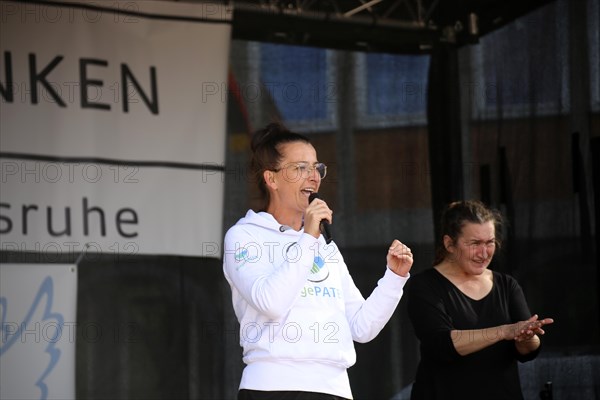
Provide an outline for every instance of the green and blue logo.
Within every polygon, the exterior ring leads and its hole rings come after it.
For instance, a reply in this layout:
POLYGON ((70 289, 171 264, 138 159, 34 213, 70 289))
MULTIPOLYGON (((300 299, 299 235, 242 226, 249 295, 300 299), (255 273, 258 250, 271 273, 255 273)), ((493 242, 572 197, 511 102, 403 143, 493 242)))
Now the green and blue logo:
POLYGON ((248 257, 248 250, 244 248, 241 249, 240 249, 234 254, 234 258, 236 262, 238 262, 246 260, 248 257))
POLYGON ((329 274, 328 269, 325 264, 325 260, 319 255, 316 255, 313 261, 313 265, 311 269, 311 276, 307 279, 312 282, 320 282, 324 281, 328 278, 329 274))
POLYGON ((254 262, 260 257, 256 256, 251 256, 247 248, 239 248, 234 254, 234 259, 237 264, 236 269, 237 270, 238 270, 243 266, 249 262, 254 262))

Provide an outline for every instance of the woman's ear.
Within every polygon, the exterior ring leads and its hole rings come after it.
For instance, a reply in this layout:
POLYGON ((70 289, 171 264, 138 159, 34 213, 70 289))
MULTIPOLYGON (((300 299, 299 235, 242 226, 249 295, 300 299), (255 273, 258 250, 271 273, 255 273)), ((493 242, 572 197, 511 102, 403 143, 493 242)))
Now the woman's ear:
POLYGON ((267 187, 272 189, 273 190, 277 190, 277 184, 275 178, 275 171, 265 170, 263 173, 263 178, 267 187))
POLYGON ((452 253, 454 249, 454 245, 453 241, 451 237, 447 235, 444 235, 443 240, 444 246, 446 250, 448 253, 452 253))

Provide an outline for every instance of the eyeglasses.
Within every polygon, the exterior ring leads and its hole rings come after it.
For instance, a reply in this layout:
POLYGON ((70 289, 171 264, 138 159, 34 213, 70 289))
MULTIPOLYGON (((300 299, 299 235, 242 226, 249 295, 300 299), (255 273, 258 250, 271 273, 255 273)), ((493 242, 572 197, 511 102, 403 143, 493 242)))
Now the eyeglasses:
POLYGON ((323 163, 316 163, 312 165, 303 161, 298 163, 292 163, 288 164, 281 168, 276 169, 272 170, 276 172, 284 171, 285 178, 293 181, 302 178, 306 179, 313 174, 315 170, 318 172, 320 179, 325 179, 327 172, 327 166, 323 163))

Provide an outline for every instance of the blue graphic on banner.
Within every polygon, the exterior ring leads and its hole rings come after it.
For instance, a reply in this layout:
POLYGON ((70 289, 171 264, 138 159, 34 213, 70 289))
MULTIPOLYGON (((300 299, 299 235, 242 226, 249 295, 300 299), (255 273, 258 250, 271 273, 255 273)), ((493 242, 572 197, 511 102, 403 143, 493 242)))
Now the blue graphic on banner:
MULTIPOLYGON (((13 333, 11 328, 16 327, 15 323, 7 321, 10 304, 6 297, 0 297, 0 317, 1 327, 0 358, 13 348, 20 344, 25 345, 30 345, 27 341, 27 333, 31 334, 31 327, 28 331, 28 326, 36 326, 40 321, 32 321, 34 314, 43 308, 43 314, 41 321, 55 321, 52 325, 47 325, 55 328, 54 334, 46 336, 48 329, 41 330, 44 334, 40 341, 35 340, 36 343, 47 343, 47 346, 42 350, 50 355, 50 362, 34 384, 41 390, 40 399, 45 400, 48 396, 48 389, 45 380, 52 371, 58 362, 60 357, 60 350, 56 348, 56 343, 60 338, 64 325, 64 319, 62 315, 52 311, 52 306, 54 295, 54 287, 52 278, 48 276, 43 281, 23 321, 19 324, 17 329, 13 333)), ((37 331, 39 324, 34 329, 37 331)), ((41 339, 39 338, 36 333, 36 339, 41 339)))

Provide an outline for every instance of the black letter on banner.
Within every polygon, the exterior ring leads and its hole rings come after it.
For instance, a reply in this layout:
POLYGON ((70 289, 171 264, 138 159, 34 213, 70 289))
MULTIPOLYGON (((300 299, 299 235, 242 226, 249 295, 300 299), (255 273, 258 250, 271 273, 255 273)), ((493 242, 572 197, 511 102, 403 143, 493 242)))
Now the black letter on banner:
POLYGON ((104 82, 100 80, 88 79, 87 72, 87 65, 90 64, 102 66, 108 66, 108 62, 103 60, 93 59, 87 59, 83 58, 79 60, 80 68, 80 79, 81 85, 80 89, 81 97, 81 104, 82 108, 93 108, 97 109, 110 110, 110 105, 102 103, 93 103, 88 101, 88 86, 95 86, 102 87, 104 82))
POLYGON ((140 94, 143 100, 149 109, 154 114, 158 114, 158 99, 156 77, 156 70, 154 66, 150 68, 151 89, 152 95, 152 103, 143 91, 139 83, 135 78, 131 71, 126 64, 121 64, 121 81, 122 87, 123 109, 124 112, 129 112, 128 85, 129 79, 135 87, 136 91, 140 94))
POLYGON ((13 82, 12 67, 11 53, 6 51, 4 53, 5 83, 6 82, 5 86, 0 83, 0 93, 6 102, 13 102, 14 96, 13 90, 14 86, 13 82))
POLYGON ((28 232, 28 224, 27 215, 29 210, 38 210, 38 206, 36 205, 23 205, 22 208, 22 224, 23 222, 22 231, 23 235, 26 235, 28 232))
MULTIPOLYGON (((1 220, 5 221, 6 225, 5 229, 0 228, 0 234, 5 234, 10 232, 12 228, 12 222, 9 218, 4 216, 0 214, 0 220, 1 220)), ((6 203, 0 203, 0 208, 5 208, 10 209, 10 204, 6 203)))
POLYGON ((46 89, 56 102, 62 107, 66 107, 66 104, 55 91, 46 79, 46 77, 52 70, 63 58, 62 56, 57 56, 38 74, 36 74, 36 58, 35 54, 30 53, 29 56, 30 81, 32 97, 32 104, 37 104, 38 102, 37 82, 39 81, 46 89))
POLYGON ((54 231, 52 221, 52 207, 48 206, 47 209, 47 228, 49 235, 54 236, 71 235, 71 224, 70 211, 70 207, 65 207, 65 229, 61 232, 54 231))
POLYGON ((85 196, 83 199, 83 213, 84 233, 85 237, 89 235, 89 230, 88 215, 93 211, 97 211, 100 217, 100 221, 101 235, 106 237, 106 230, 104 213, 101 208, 97 207, 88 208, 88 201, 85 196))
POLYGON ((123 231, 121 225, 125 223, 130 224, 138 224, 138 218, 136 213, 133 209, 129 208, 123 208, 118 211, 116 215, 116 226, 118 231, 121 236, 130 238, 138 236, 138 232, 127 233, 123 231), (122 214, 127 212, 132 214, 132 218, 128 220, 122 219, 122 214))

